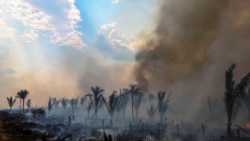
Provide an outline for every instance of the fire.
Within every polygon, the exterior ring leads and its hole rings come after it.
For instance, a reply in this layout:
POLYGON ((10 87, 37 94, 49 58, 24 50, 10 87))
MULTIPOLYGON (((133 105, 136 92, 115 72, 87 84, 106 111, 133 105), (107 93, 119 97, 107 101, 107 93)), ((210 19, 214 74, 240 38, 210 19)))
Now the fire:
POLYGON ((249 129, 250 129, 250 123, 249 121, 246 125, 246 128, 249 129))

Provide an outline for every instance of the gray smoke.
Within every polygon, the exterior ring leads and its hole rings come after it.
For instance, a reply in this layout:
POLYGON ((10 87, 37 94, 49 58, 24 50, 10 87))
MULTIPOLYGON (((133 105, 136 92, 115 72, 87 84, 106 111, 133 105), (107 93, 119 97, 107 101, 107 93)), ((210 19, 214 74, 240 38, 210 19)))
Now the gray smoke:
POLYGON ((198 111, 203 99, 209 96, 220 98, 222 101, 224 92, 224 72, 231 63, 237 63, 235 74, 236 81, 250 71, 250 43, 249 39, 250 35, 250 8, 250 1, 246 0, 239 1, 231 0, 190 0, 186 1, 180 0, 160 0, 161 7, 159 11, 159 16, 154 30, 151 37, 147 39, 146 45, 138 52, 136 57, 137 63, 135 73, 138 84, 146 90, 154 91, 165 90, 170 90, 174 92, 173 98, 175 97, 176 99, 174 104, 178 104, 183 107, 190 105, 185 108, 194 108, 188 113, 192 115, 198 111), (195 98, 196 103, 187 101, 195 98))

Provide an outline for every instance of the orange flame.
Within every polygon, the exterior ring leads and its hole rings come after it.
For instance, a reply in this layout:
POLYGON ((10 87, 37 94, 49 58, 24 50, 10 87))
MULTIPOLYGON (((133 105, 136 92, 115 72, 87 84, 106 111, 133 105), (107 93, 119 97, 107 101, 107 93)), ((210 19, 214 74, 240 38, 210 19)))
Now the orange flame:
POLYGON ((246 128, 249 129, 250 129, 250 123, 249 121, 246 125, 246 128))

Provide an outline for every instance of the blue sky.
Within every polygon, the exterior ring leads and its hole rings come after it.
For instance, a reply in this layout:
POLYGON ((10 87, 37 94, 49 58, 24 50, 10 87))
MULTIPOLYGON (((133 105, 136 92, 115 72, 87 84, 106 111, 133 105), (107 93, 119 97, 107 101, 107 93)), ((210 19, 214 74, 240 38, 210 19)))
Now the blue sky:
MULTIPOLYGON (((139 47, 144 41, 139 37, 140 33, 153 29, 153 24, 154 16, 157 11, 157 5, 155 0, 56 0, 13 0, 9 1, 2 1, 0 4, 0 27, 1 31, 0 38, 0 84, 5 87, 0 87, 0 91, 5 97, 10 95, 14 96, 16 92, 22 89, 27 89, 31 92, 30 96, 39 106, 43 103, 35 97, 40 96, 44 104, 49 96, 52 92, 56 97, 60 95, 73 97, 88 90, 82 90, 96 84, 106 87, 111 91, 116 88, 124 87, 135 81, 132 77, 134 62, 134 56, 139 47), (118 77, 120 81, 114 83, 118 77), (81 81, 87 79, 86 82, 81 81), (62 87, 66 89, 62 91, 62 87), (92 76, 90 81, 89 76, 92 76)), ((1 106, 8 106, 3 103, 1 106)))

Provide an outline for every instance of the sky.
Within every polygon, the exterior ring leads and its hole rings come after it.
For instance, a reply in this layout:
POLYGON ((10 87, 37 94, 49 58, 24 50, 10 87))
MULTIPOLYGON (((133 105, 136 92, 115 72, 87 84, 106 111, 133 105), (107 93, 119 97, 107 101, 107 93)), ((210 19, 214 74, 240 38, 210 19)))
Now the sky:
MULTIPOLYGON (((157 3, 153 0, 56 0, 1 0, 0 5, 0 28, 1 32, 0 37, 0 86, 1 99, 5 99, 10 96, 15 96, 18 91, 26 88, 29 92, 28 99, 32 99, 32 106, 39 106, 46 105, 49 96, 58 97, 65 97, 69 98, 82 96, 90 91, 91 86, 99 85, 105 89, 107 94, 122 87, 126 87, 130 84, 135 82, 132 73, 135 62, 134 56, 143 41, 138 36, 142 33, 152 30, 153 23, 152 21, 157 10, 157 3)), ((0 107, 4 108, 8 108, 7 102, 1 102, 0 107)))

